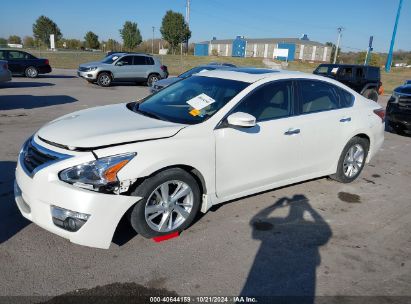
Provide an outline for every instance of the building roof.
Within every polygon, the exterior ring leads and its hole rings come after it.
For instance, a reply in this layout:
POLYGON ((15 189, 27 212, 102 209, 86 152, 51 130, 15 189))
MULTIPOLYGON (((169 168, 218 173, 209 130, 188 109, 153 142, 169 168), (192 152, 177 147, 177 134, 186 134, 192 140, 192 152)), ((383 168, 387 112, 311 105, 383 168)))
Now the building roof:
MULTIPOLYGON (((302 40, 298 38, 246 38, 244 39, 248 42, 246 43, 257 44, 268 44, 289 43, 300 44, 318 46, 324 46, 324 44, 318 42, 307 40, 302 40)), ((213 40, 200 42, 199 44, 231 44, 235 40, 233 39, 223 39, 221 40, 213 40)))

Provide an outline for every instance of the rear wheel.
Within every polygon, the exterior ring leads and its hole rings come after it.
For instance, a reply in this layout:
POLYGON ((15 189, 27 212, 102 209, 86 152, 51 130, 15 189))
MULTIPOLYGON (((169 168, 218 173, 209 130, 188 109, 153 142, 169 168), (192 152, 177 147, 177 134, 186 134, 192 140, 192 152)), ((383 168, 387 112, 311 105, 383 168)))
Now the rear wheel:
POLYGON ((38 75, 38 71, 36 67, 31 66, 27 68, 26 68, 25 72, 25 76, 29 78, 36 78, 38 75))
POLYGON ((368 154, 369 146, 369 142, 367 139, 359 137, 353 137, 347 144, 344 148, 340 156, 336 173, 330 176, 333 179, 342 183, 349 183, 355 180, 360 174, 363 169, 368 154))
POLYGON ((106 72, 103 72, 98 75, 97 80, 98 85, 102 86, 103 87, 107 87, 111 85, 112 79, 111 75, 110 74, 106 72))
POLYGON ((169 234, 178 231, 182 231, 190 225, 194 219, 200 207, 201 199, 201 193, 198 185, 195 179, 187 172, 178 168, 166 170, 144 180, 131 194, 142 198, 133 208, 130 215, 130 221, 132 226, 138 233, 147 238, 169 234))
POLYGON ((150 74, 147 80, 147 86, 151 87, 153 84, 154 83, 158 81, 159 79, 160 81, 160 76, 157 74, 150 74))
POLYGON ((363 96, 376 102, 378 102, 378 92, 374 89, 368 89, 364 91, 363 96))

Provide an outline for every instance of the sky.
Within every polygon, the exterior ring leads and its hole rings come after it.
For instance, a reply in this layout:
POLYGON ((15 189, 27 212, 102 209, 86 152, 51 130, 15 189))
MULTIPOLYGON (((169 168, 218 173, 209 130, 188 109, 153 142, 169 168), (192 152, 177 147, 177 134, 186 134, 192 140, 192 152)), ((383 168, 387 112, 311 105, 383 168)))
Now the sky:
MULTIPOLYGON (((337 27, 343 26, 342 49, 346 51, 358 51, 367 49, 369 36, 374 35, 374 50, 378 52, 388 52, 399 0, 251 0, 191 0, 191 10, 190 27, 192 34, 191 42, 209 41, 213 37, 220 39, 229 39, 239 35, 251 38, 282 38, 299 37, 305 33, 312 40, 324 43, 328 41, 337 42, 337 27)), ((96 33, 101 41, 111 38, 121 41, 119 30, 127 20, 137 23, 144 40, 152 38, 152 27, 155 26, 155 37, 159 38, 162 17, 168 9, 185 14, 186 0, 124 0, 120 1, 96 0, 25 0, 23 1, 5 1, 1 4, 0 21, 0 36, 5 38, 13 34, 21 36, 32 35, 32 24, 41 15, 46 15, 58 25, 64 37, 82 39, 85 33, 90 30, 96 33)), ((411 50, 411 0, 404 0, 394 49, 411 50)))

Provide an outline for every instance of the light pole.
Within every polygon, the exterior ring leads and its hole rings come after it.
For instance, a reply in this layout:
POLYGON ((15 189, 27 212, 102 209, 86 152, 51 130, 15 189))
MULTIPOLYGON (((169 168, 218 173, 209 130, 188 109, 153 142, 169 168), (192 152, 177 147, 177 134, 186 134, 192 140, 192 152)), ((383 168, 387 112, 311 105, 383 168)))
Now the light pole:
POLYGON ((152 30, 152 54, 154 54, 154 38, 155 28, 153 25, 152 30))
POLYGON ((338 32, 338 36, 336 48, 334 56, 333 64, 336 64, 336 62, 338 54, 339 47, 341 39, 343 27, 339 27, 338 29, 337 27, 338 32))
POLYGON ((396 19, 393 31, 393 33, 391 41, 390 48, 387 58, 385 69, 386 72, 390 72, 392 63, 393 51, 396 36, 397 28, 398 24, 403 0, 400 0, 397 12, 396 19))

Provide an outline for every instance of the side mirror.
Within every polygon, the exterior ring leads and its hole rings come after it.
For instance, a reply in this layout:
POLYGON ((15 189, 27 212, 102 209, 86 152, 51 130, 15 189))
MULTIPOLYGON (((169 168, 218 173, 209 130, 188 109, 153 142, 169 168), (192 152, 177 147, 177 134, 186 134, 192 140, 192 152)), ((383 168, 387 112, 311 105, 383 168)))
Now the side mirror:
POLYGON ((120 61, 115 64, 118 66, 123 66, 123 62, 121 61, 120 61))
POLYGON ((227 121, 229 125, 248 128, 253 127, 256 125, 256 119, 254 116, 247 113, 241 112, 237 112, 232 114, 227 117, 227 121))

